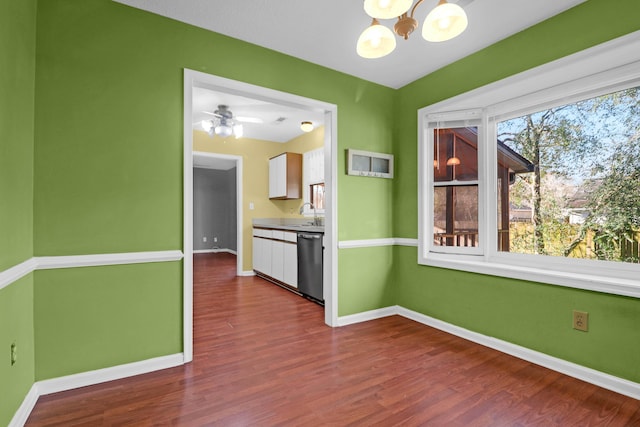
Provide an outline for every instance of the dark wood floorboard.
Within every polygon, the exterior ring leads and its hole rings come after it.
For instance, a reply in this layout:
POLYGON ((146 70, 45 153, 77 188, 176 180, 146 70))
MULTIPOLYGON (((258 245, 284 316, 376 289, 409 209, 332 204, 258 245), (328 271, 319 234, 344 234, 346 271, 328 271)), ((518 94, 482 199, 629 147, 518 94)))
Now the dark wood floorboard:
POLYGON ((227 254, 202 254, 194 257, 194 361, 188 365, 102 384, 41 397, 27 422, 29 426, 424 426, 640 426, 640 402, 487 348, 398 316, 332 329, 323 324, 323 307, 256 277, 235 277, 235 256, 227 254))

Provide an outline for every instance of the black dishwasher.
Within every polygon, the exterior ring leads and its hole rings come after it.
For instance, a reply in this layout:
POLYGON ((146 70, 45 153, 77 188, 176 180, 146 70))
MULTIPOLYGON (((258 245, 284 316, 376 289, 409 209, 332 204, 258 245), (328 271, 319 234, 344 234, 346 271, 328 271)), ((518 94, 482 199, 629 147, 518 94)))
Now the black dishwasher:
POLYGON ((321 304, 324 304, 323 293, 323 233, 305 232, 297 232, 297 239, 298 275, 298 290, 304 295, 321 304))

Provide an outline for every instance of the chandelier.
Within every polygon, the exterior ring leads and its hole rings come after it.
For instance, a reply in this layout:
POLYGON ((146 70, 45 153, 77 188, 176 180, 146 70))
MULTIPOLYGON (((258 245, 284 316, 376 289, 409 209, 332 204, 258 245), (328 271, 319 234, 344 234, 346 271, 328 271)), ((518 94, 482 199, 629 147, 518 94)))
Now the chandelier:
MULTIPOLYGON (((363 58, 378 58, 388 55, 396 48, 396 40, 392 31, 379 23, 377 19, 390 19, 397 18, 393 31, 399 36, 407 40, 409 36, 418 26, 418 21, 414 18, 415 10, 424 0, 420 0, 412 7, 413 0, 364 0, 364 11, 373 18, 372 23, 360 36, 357 43, 357 53, 363 58)), ((466 29, 468 22, 467 17, 463 9, 456 4, 447 3, 447 0, 439 0, 438 4, 427 16, 422 28, 422 37, 428 41, 437 42, 449 40, 459 35, 466 29)))

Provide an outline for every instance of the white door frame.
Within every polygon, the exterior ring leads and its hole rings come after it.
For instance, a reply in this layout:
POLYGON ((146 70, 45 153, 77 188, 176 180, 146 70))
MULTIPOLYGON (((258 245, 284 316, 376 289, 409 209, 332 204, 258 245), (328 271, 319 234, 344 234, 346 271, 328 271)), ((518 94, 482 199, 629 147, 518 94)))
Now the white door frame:
MULTIPOLYGON (((243 205, 243 160, 242 156, 224 154, 207 152, 193 151, 192 156, 204 157, 214 159, 220 159, 234 161, 236 170, 236 183, 235 187, 236 191, 236 233, 237 237, 236 246, 236 261, 237 274, 238 276, 247 275, 243 270, 243 213, 242 209, 243 205)), ((193 191, 189 194, 185 194, 185 197, 191 197, 191 202, 193 207, 193 191)))
MULTIPOLYGON (((303 109, 324 113, 325 119, 325 187, 327 191, 325 215, 324 297, 325 303, 325 323, 330 326, 337 326, 338 311, 337 224, 337 107, 333 104, 204 73, 184 68, 184 158, 183 221, 183 251, 184 255, 183 272, 183 329, 183 348, 184 364, 193 360, 193 185, 193 144, 192 115, 193 87, 200 87, 303 109)), ((238 211, 242 212, 243 200, 238 211)), ((241 246, 237 246, 239 254, 241 246)))

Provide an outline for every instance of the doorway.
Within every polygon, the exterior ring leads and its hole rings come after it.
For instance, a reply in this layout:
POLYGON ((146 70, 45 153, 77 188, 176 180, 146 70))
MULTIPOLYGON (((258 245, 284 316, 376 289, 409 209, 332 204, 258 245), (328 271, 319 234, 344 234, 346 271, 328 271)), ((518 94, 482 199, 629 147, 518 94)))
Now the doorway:
MULTIPOLYGON (((325 323, 330 326, 337 326, 337 223, 337 106, 320 101, 191 70, 184 69, 184 219, 183 242, 184 264, 183 268, 184 334, 183 351, 185 364, 193 359, 193 181, 193 130, 192 126, 194 118, 193 103, 193 89, 202 88, 228 94, 236 95, 322 114, 325 126, 324 139, 325 195, 325 248, 323 272, 324 279, 325 323)), ((238 224, 239 229, 238 238, 240 244, 242 234, 250 230, 250 223, 245 224, 239 219, 238 224)), ((244 205, 250 203, 239 194, 238 199, 238 213, 242 212, 244 205)), ((238 273, 242 274, 242 266, 239 261, 238 273)), ((238 255, 240 256, 242 246, 238 245, 238 255)))
POLYGON ((243 270, 243 215, 242 211, 243 177, 243 160, 240 156, 194 151, 192 155, 194 180, 193 193, 193 249, 195 253, 226 251, 236 254, 236 272, 238 276, 247 274, 243 270), (217 184, 213 191, 216 195, 198 193, 212 193, 211 183, 217 184))

